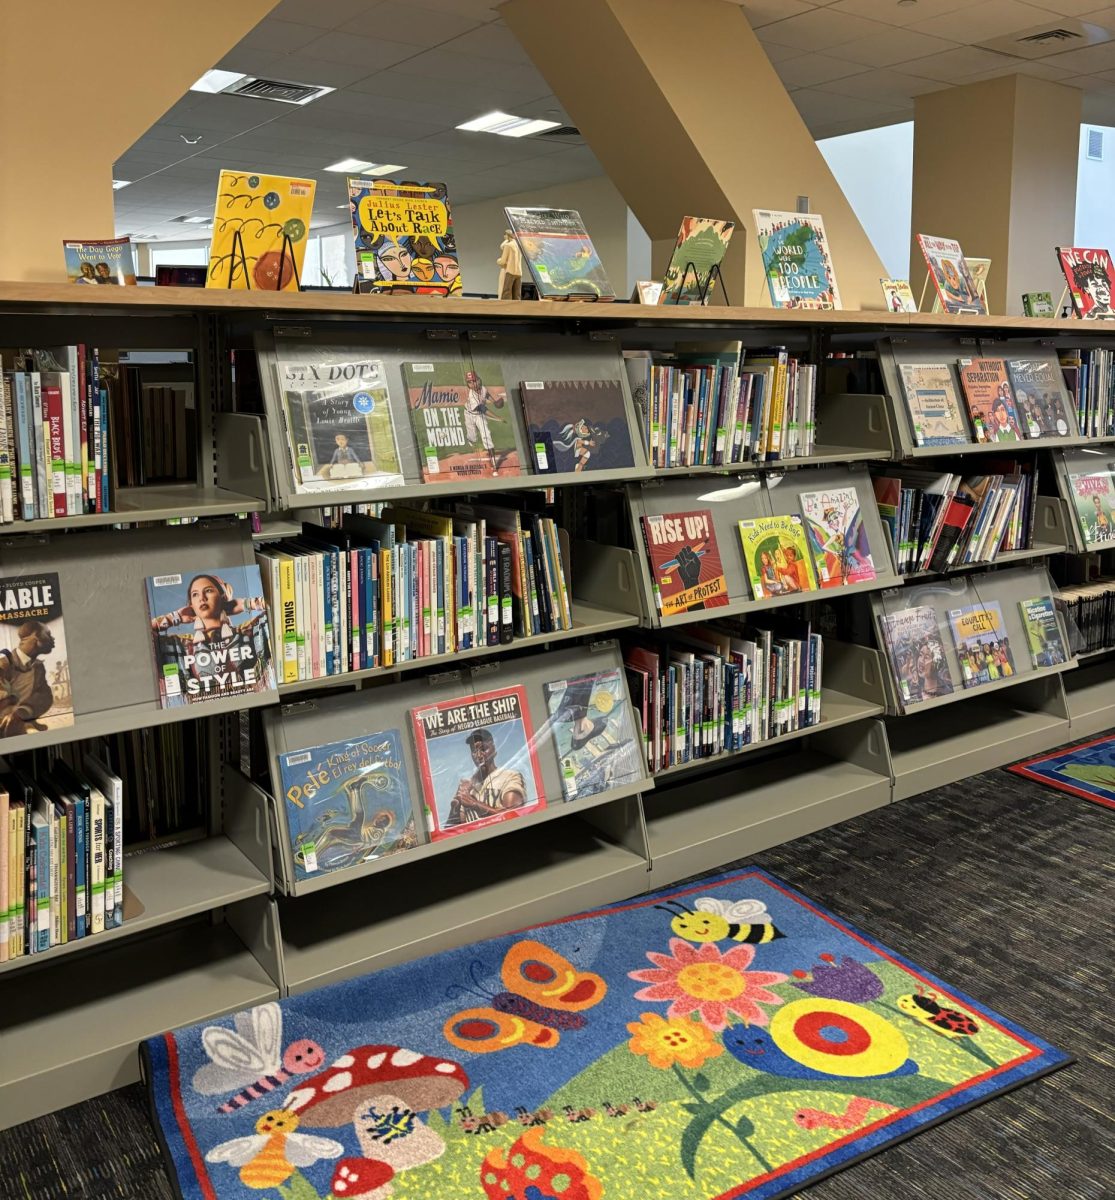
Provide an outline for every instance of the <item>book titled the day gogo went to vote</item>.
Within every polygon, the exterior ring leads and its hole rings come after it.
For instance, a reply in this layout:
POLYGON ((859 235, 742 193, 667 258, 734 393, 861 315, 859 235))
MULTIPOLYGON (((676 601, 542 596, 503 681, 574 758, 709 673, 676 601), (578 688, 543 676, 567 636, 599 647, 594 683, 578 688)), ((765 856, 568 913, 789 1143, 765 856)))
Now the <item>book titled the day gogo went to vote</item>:
POLYGON ((147 578, 146 589, 161 707, 166 708, 274 691, 276 683, 267 613, 259 568, 254 565, 219 568, 191 574, 170 573, 147 578))

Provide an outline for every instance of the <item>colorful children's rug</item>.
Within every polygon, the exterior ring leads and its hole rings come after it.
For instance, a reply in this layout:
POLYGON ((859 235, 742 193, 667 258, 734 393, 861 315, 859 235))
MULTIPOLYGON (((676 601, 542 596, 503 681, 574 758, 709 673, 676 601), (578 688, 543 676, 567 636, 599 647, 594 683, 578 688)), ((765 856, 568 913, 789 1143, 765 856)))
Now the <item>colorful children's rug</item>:
POLYGON ((1061 791, 1066 792, 1110 808, 1115 808, 1115 735, 1106 735, 1100 738, 1019 762, 1006 768, 1012 772, 1061 791))
POLYGON ((1070 1061, 1066 1055, 913 965, 762 871, 749 869, 450 951, 149 1041, 144 1047, 150 1090, 172 1177, 186 1200, 349 1200, 719 1200, 782 1197, 877 1150, 1070 1061))

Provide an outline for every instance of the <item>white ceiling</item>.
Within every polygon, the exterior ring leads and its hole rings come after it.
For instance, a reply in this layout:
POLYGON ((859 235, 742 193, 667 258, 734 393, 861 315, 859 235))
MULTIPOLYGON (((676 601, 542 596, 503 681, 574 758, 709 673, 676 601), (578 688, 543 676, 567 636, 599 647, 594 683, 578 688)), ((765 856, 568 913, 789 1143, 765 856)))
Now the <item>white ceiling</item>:
MULTIPOLYGON (((118 233, 167 239, 205 236, 201 226, 175 222, 176 216, 212 214, 217 170, 223 167, 315 177, 318 183, 314 225, 344 221, 344 176, 321 170, 343 157, 404 164, 410 177, 446 180, 455 205, 601 174, 602 168, 581 139, 506 138, 455 130, 455 125, 493 109, 568 123, 568 116, 493 7, 495 0, 285 0, 215 66, 262 77, 336 87, 336 91, 302 108, 257 100, 189 92, 116 163, 114 177, 134 182, 116 193, 118 233)), ((751 22, 814 136, 821 137, 912 119, 914 95, 1018 71, 1083 89, 1087 122, 1115 125, 1115 5, 1100 8, 1094 0, 731 0, 751 22), (1103 28, 1099 45, 1080 38, 1047 46, 1016 42, 1019 37, 1056 26, 1074 30, 1078 21, 1103 28)))

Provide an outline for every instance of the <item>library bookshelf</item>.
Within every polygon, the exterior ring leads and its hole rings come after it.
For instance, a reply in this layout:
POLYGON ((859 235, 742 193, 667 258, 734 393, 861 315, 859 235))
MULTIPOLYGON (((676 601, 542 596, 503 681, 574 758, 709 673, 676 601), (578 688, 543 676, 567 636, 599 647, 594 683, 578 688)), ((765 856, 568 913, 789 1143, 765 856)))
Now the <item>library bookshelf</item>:
MULTIPOLYGON (((1094 655, 898 714, 888 664, 870 639, 826 639, 821 722, 731 753, 671 767, 626 786, 562 805, 555 775, 546 781, 551 806, 532 816, 299 882, 292 873, 274 755, 280 751, 404 719, 416 696, 460 695, 498 681, 522 683, 537 701, 543 680, 620 661, 616 637, 633 629, 685 632, 702 614, 660 619, 638 527, 639 515, 717 502, 725 560, 736 547, 731 523, 740 516, 789 511, 793 497, 812 486, 857 488, 878 578, 843 591, 866 612, 886 591, 932 585, 928 576, 903 580, 893 571, 866 464, 917 457, 892 388, 868 394, 818 388, 816 450, 806 458, 722 468, 653 468, 641 450, 634 467, 613 472, 424 485, 411 472, 401 489, 307 496, 295 491, 279 399, 266 374, 277 341, 351 345, 386 362, 395 403, 401 360, 465 342, 503 361, 505 381, 540 378, 616 379, 623 389, 630 428, 639 426, 619 352, 732 339, 751 349, 778 345, 820 366, 828 355, 869 351, 883 338, 931 348, 947 344, 1105 346, 1112 335, 1073 321, 872 312, 784 312, 761 309, 531 303, 153 288, 103 289, 0 283, 0 347, 85 343, 131 350, 188 352, 197 403, 197 481, 120 490, 114 513, 0 525, 3 573, 59 572, 76 709, 73 727, 5 740, 3 753, 187 719, 203 724, 214 768, 195 783, 211 800, 206 837, 128 857, 124 924, 114 931, 0 965, 0 1127, 16 1124, 137 1079, 137 1042, 176 1025, 201 1021, 431 952, 637 894, 1115 723, 1112 657, 1094 655), (292 684, 258 704, 270 783, 241 773, 241 704, 159 709, 140 580, 165 569, 252 562, 253 546, 290 535, 322 504, 423 500, 464 493, 551 490, 559 496, 591 495, 596 529, 572 546, 573 629, 492 647, 292 684), (246 386, 257 361, 260 388, 246 386), (253 535, 245 513, 262 517, 253 535)), ((1041 495, 1033 548, 970 569, 992 595, 1000 568, 1042 575, 1049 555, 1079 551, 1064 495, 1041 495)), ((728 567, 730 604, 712 615, 760 615, 780 602, 751 600, 738 554, 728 567)), ((1011 450, 1031 455, 1090 442, 1076 437, 1022 442, 1011 450)), ((941 448, 938 457, 982 453, 974 444, 941 448)), ((410 429, 396 410, 400 449, 410 429)))

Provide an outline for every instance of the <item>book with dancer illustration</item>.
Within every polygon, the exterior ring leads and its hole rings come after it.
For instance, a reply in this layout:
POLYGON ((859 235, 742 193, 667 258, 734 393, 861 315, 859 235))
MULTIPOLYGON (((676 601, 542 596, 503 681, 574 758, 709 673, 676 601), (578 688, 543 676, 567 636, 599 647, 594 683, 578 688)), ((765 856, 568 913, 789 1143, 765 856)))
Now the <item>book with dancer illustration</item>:
POLYGON ((710 510, 693 511, 646 516, 642 518, 643 533, 651 569, 651 580, 661 616, 670 616, 685 612, 726 606, 728 602, 727 585, 710 510))
POLYGON ((520 395, 536 472, 543 474, 617 469, 634 466, 633 449, 621 385, 611 380, 522 381, 520 395))
POLYGON ((864 525, 856 487, 841 487, 815 492, 802 492, 799 498, 820 587, 828 588, 874 580, 876 574, 864 525))
POLYGON ((0 738, 31 734, 73 725, 74 710, 63 618, 61 591, 57 572, 39 575, 0 578, 0 738))
POLYGON ((399 730, 388 730, 279 755, 285 818, 296 881, 315 874, 339 870, 414 848, 419 841, 399 730))

